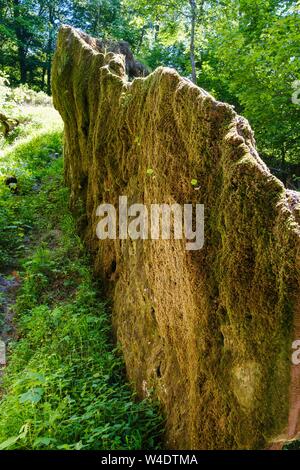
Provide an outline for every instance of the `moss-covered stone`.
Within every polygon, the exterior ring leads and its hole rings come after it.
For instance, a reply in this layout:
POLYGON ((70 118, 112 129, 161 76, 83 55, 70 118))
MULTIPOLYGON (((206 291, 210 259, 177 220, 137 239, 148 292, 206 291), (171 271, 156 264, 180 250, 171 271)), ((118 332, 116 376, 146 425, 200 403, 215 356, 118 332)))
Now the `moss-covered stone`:
POLYGON ((54 102, 65 122, 65 176, 71 191, 71 202, 75 210, 79 200, 83 204, 86 221, 82 234, 94 257, 95 271, 106 283, 113 307, 113 327, 124 354, 128 375, 141 396, 152 390, 161 401, 167 420, 166 446, 170 448, 225 449, 261 448, 294 436, 299 430, 299 401, 300 375, 295 366, 291 367, 292 340, 300 338, 299 266, 299 196, 285 190, 258 156, 252 132, 246 120, 238 116, 230 106, 216 101, 204 91, 168 68, 159 68, 147 77, 128 82, 123 57, 104 50, 92 39, 66 26, 60 29, 53 67, 53 88, 54 102), (97 240, 96 235, 96 207, 103 202, 118 205, 118 195, 127 195, 129 202, 160 203, 201 203, 205 205, 205 247, 199 252, 186 252, 183 241, 97 240), (190 183, 197 179, 197 188, 190 183))

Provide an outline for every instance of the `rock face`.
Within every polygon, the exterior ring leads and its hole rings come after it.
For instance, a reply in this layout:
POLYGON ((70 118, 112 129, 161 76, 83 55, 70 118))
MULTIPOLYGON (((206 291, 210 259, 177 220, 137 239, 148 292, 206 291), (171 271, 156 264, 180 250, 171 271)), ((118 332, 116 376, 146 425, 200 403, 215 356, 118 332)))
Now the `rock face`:
POLYGON ((71 205, 80 216, 81 231, 94 260, 95 271, 105 282, 112 302, 114 331, 124 354, 128 376, 141 396, 152 394, 160 399, 166 418, 166 447, 176 449, 219 449, 279 447, 284 440, 295 436, 300 429, 300 366, 292 366, 292 342, 300 337, 299 266, 299 199, 297 193, 286 191, 258 156, 252 132, 246 120, 238 116, 230 106, 219 102, 171 69, 159 68, 148 77, 127 81, 123 56, 101 50, 96 41, 66 26, 60 30, 53 68, 53 88, 54 102, 65 123, 65 177, 71 192, 71 205), (98 240, 96 234, 98 204, 105 202, 117 207, 120 194, 128 197, 128 203, 200 203, 205 205, 205 244, 200 251, 186 251, 184 240, 98 240))
POLYGON ((89 45, 100 52, 105 53, 111 52, 116 54, 120 54, 124 56, 125 62, 125 70, 129 78, 140 77, 146 77, 149 73, 148 69, 140 62, 136 60, 133 55, 129 45, 126 41, 122 41, 116 42, 108 40, 100 40, 92 37, 80 31, 80 37, 89 45))

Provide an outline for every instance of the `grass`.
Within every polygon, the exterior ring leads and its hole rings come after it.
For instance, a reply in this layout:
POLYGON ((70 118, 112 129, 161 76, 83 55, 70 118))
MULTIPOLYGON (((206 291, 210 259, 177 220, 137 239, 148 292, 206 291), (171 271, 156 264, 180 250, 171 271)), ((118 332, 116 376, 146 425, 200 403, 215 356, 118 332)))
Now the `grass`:
POLYGON ((13 147, 17 146, 22 142, 29 142, 35 134, 36 135, 46 133, 51 129, 53 131, 57 130, 57 131, 61 130, 62 125, 60 117, 57 111, 50 105, 46 106, 38 105, 36 106, 28 104, 22 104, 16 109, 12 113, 8 113, 10 117, 17 118, 21 123, 11 131, 5 140, 0 133, 0 157, 2 155, 8 150, 10 151, 13 147))
POLYGON ((124 374, 124 365, 119 352, 112 342, 109 308, 99 295, 100 290, 89 269, 89 260, 81 241, 77 235, 73 218, 68 209, 68 191, 62 182, 61 133, 53 128, 47 133, 38 133, 14 146, 10 152, 6 152, 1 161, 2 180, 7 173, 17 175, 19 194, 12 194, 6 186, 0 182, 0 266, 20 263, 21 287, 17 295, 15 319, 19 340, 9 344, 9 361, 2 386, 3 392, 0 404, 0 449, 108 449, 158 449, 163 426, 157 405, 150 400, 138 402, 126 380, 124 374))
POLYGON ((12 149, 20 143, 31 140, 33 136, 47 132, 54 131, 62 131, 62 122, 58 112, 52 107, 52 100, 49 96, 42 92, 37 92, 28 88, 25 84, 15 88, 11 88, 6 77, 0 72, 0 107, 3 113, 10 118, 17 119, 19 124, 11 129, 5 139, 0 125, 0 158, 8 151, 12 149))
MULTIPOLYGON (((48 134, 37 134, 28 141, 23 141, 16 146, 13 151, 5 153, 0 160, 0 265, 13 264, 13 259, 21 257, 28 247, 24 244, 32 227, 33 222, 37 228, 41 222, 36 215, 36 211, 40 210, 36 206, 45 193, 43 192, 36 198, 36 192, 34 189, 40 185, 42 178, 47 178, 47 174, 51 165, 55 168, 55 158, 61 156, 61 131, 53 131, 48 134), (11 190, 4 184, 6 176, 15 176, 18 180, 18 185, 20 196, 12 195, 11 190)), ((61 173, 61 167, 56 170, 61 173)), ((61 186, 62 181, 58 182, 61 186)), ((44 204, 48 203, 45 199, 44 204)))

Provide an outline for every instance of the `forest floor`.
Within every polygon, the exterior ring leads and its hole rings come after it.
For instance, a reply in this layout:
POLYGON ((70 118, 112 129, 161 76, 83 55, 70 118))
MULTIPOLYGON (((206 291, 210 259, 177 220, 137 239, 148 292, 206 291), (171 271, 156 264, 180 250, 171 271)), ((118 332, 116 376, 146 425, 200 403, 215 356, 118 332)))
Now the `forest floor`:
MULTIPOLYGON (((60 117, 51 109, 51 118, 39 128, 31 126, 28 134, 6 146, 0 155, 0 339, 6 350, 6 364, 1 364, 0 437, 0 449, 156 449, 160 447, 163 423, 156 404, 150 401, 138 401, 126 380, 122 358, 112 339, 109 307, 101 296, 101 287, 92 275, 88 255, 76 232, 76 226, 68 207, 68 191, 63 182, 62 134, 60 117), (17 179, 17 188, 9 188, 5 183, 5 177, 14 175, 17 179)), ((49 115, 46 108, 37 110, 38 116, 49 115)))
POLYGON ((0 348, 0 395, 1 393, 1 383, 6 364, 6 345, 12 340, 17 340, 17 335, 14 320, 14 309, 13 307, 16 301, 16 296, 20 282, 19 277, 16 271, 12 271, 12 274, 8 273, 5 275, 0 275, 0 339, 1 343, 0 348))

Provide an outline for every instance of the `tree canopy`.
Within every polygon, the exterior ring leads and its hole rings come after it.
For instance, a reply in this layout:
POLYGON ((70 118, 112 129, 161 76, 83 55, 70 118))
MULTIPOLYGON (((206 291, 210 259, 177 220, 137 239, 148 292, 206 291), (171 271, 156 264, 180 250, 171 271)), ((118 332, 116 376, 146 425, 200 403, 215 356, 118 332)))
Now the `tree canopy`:
POLYGON ((51 93, 51 64, 58 29, 61 24, 67 23, 101 39, 128 40, 134 54, 152 70, 161 65, 173 67, 221 100, 229 102, 248 118, 254 130, 262 156, 271 163, 280 164, 282 168, 288 163, 299 164, 300 105, 291 98, 297 90, 297 82, 300 78, 300 2, 292 0, 67 0, 0 0, 0 61, 1 73, 7 77, 13 86, 26 83, 33 88, 51 93))

